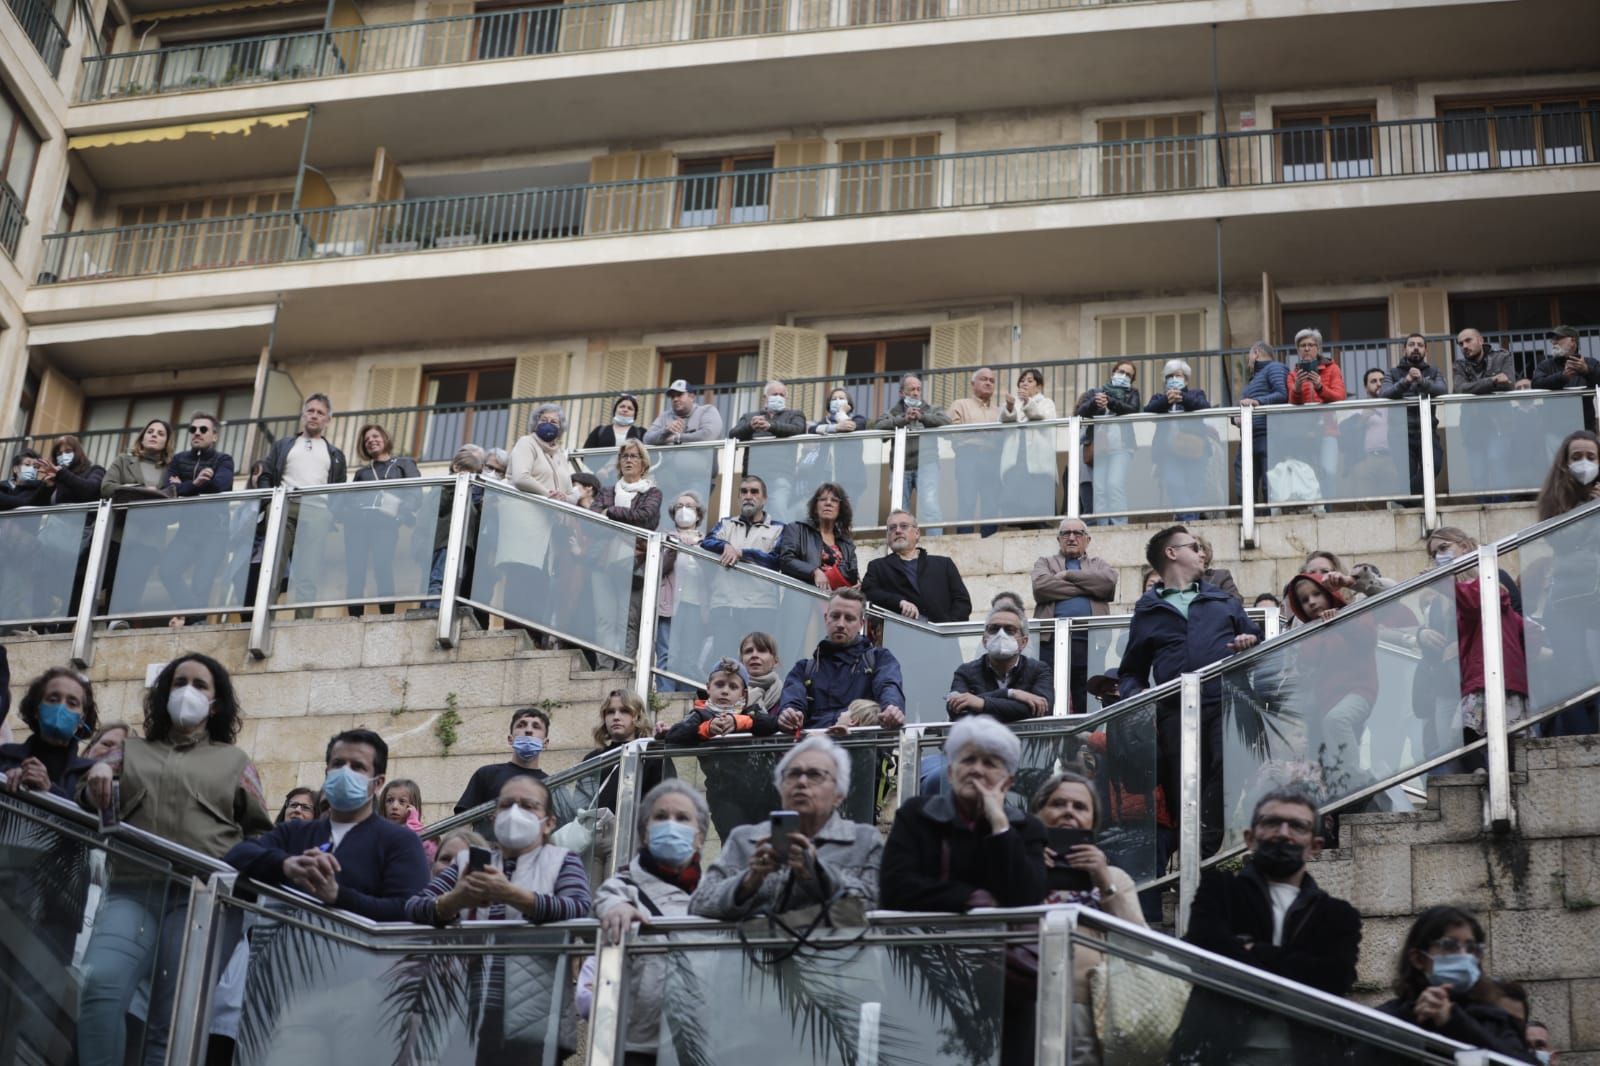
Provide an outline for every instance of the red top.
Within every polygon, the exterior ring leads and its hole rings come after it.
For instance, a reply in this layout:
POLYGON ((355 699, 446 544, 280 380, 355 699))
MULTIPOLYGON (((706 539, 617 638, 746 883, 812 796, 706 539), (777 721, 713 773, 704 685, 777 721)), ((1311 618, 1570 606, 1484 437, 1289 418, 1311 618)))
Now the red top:
MULTIPOLYGON (((1475 577, 1470 581, 1456 583, 1458 648, 1461 676, 1461 691, 1463 695, 1485 690, 1484 653, 1480 604, 1480 588, 1475 577)), ((1512 608, 1508 589, 1503 585, 1499 586, 1502 639, 1502 654, 1505 691, 1526 697, 1528 693, 1527 666, 1522 617, 1512 608)))
POLYGON ((1322 404, 1338 402, 1347 399, 1347 394, 1342 372, 1336 361, 1329 360, 1319 363, 1318 375, 1322 386, 1320 397, 1313 385, 1303 375, 1298 380, 1297 388, 1290 394, 1290 403, 1295 404, 1322 404))
POLYGON ((822 546, 821 568, 828 579, 830 588, 835 589, 846 587, 851 584, 842 570, 843 555, 836 546, 831 546, 824 542, 822 546))

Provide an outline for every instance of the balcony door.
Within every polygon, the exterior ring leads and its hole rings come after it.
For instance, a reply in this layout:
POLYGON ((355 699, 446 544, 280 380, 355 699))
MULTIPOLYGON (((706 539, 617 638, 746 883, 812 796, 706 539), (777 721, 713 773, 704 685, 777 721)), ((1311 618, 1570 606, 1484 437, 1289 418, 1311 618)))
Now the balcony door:
POLYGON ((447 367, 424 371, 423 402, 430 409, 419 425, 421 439, 415 453, 421 462, 448 462, 462 444, 472 442, 491 448, 499 446, 510 437, 510 401, 514 394, 515 365, 510 363, 468 367, 447 367))
POLYGON ((1375 172, 1372 124, 1375 120, 1375 110, 1369 106, 1276 115, 1277 143, 1281 180, 1287 182, 1322 181, 1372 177, 1375 172))

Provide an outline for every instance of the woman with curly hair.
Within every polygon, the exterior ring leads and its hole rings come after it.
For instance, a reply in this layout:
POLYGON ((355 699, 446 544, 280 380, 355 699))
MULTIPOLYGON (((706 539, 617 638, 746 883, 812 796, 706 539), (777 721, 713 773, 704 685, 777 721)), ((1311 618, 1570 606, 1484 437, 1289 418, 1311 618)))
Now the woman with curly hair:
POLYGON ((52 667, 31 681, 19 705, 19 715, 31 733, 24 742, 0 746, 0 787, 11 792, 28 789, 51 792, 71 798, 81 777, 94 763, 80 754, 79 744, 95 730, 99 720, 91 683, 86 677, 69 667, 52 667))
POLYGON ((807 518, 789 522, 785 525, 778 544, 779 568, 787 576, 815 585, 825 592, 842 587, 858 585, 860 580, 854 543, 851 537, 852 510, 848 495, 838 483, 826 482, 817 487, 807 505, 807 518))

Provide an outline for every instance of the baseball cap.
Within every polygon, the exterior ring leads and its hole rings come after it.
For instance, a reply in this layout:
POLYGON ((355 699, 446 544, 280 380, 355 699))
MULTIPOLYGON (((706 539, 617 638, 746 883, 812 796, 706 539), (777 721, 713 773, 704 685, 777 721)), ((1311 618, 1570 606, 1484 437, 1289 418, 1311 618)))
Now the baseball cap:
POLYGON ((669 384, 666 391, 670 395, 680 393, 694 393, 696 390, 684 379, 676 379, 669 384))
POLYGON ((1578 330, 1572 326, 1561 325, 1554 328, 1547 333, 1547 339, 1563 339, 1567 338, 1578 339, 1580 335, 1578 330))

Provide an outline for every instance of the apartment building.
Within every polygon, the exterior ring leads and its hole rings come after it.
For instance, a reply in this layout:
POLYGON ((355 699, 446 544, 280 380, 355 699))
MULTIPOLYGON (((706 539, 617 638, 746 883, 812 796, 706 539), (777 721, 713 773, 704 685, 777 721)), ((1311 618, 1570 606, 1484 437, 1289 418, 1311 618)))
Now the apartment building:
MULTIPOLYGON (((607 0, 557 4, 458 0, 236 0, 168 7, 165 0, 8 0, 0 138, 0 391, 6 439, 90 430, 97 454, 113 452, 146 420, 211 408, 229 422, 234 452, 258 452, 311 392, 327 392, 340 412, 383 409, 405 451, 438 462, 466 440, 503 445, 519 432, 524 399, 657 390, 676 377, 713 387, 730 411, 766 376, 817 380, 790 398, 820 416, 827 381, 848 376, 860 409, 882 412, 908 369, 1047 364, 1068 394, 1099 381, 1110 358, 1187 353, 1214 399, 1231 397, 1240 368, 1226 352, 1316 326, 1341 349, 1348 377, 1390 358, 1384 338, 1478 326, 1538 352, 1552 324, 1600 324, 1600 8, 1586 0, 607 0)), ((573 404, 580 434, 608 402, 573 404)), ((938 379, 946 399, 962 386, 955 372, 938 379)))

